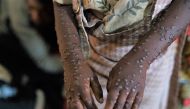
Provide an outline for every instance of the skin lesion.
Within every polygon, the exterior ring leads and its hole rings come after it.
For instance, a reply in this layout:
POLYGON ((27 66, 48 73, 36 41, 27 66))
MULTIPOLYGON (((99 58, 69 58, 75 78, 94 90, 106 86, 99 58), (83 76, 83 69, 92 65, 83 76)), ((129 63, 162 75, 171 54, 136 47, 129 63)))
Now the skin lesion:
MULTIPOLYGON (((110 74, 108 86, 108 90, 109 90, 107 102, 105 109, 112 109, 115 107, 123 107, 129 109, 138 107, 142 99, 142 96, 144 89, 146 75, 146 71, 148 67, 152 62, 152 61, 156 59, 158 55, 164 51, 164 49, 168 47, 173 41, 177 37, 174 35, 180 34, 182 30, 186 26, 185 23, 190 20, 190 19, 186 17, 190 17, 187 13, 189 12, 186 5, 183 4, 184 1, 176 0, 168 12, 163 21, 157 22, 161 25, 156 25, 155 28, 157 30, 161 30, 155 32, 152 30, 146 34, 147 36, 142 40, 133 48, 131 52, 126 55, 116 66, 110 74), (182 20, 176 19, 175 17, 176 15, 180 16, 182 20), (172 25, 177 25, 177 28, 172 28, 172 25), (161 31, 165 34, 160 34, 161 31), (163 32, 168 30, 169 32, 163 32), (134 106, 132 103, 130 102, 134 102, 134 106), (160 26, 165 26, 163 27, 160 26)), ((77 66, 75 70, 73 71, 72 67, 75 67, 73 60, 77 58, 75 56, 71 56, 66 50, 63 54, 64 49, 68 48, 72 51, 73 43, 72 38, 76 39, 75 45, 78 44, 77 48, 79 48, 79 40, 70 33, 66 33, 68 32, 77 33, 77 30, 74 29, 73 31, 67 30, 64 28, 69 28, 69 26, 73 26, 73 28, 76 28, 72 25, 64 23, 70 19, 67 17, 68 19, 62 22, 62 27, 56 29, 60 29, 58 32, 58 40, 63 40, 59 44, 62 57, 68 57, 67 61, 64 65, 66 69, 65 76, 68 77, 66 80, 67 85, 74 88, 78 91, 77 86, 80 90, 87 86, 79 86, 73 82, 74 80, 81 81, 85 83, 90 81, 88 80, 83 81, 83 79, 77 77, 83 76, 85 78, 90 78, 92 75, 85 71, 85 66, 77 66), (71 76, 72 80, 69 80, 69 76, 71 76), (80 68, 81 72, 79 72, 78 68, 80 68), (72 76, 76 74, 78 76, 72 76), (65 37, 61 36, 65 35, 65 37), (65 42, 71 42, 70 43, 65 42)), ((83 60, 82 54, 80 50, 73 50, 74 54, 71 55, 80 54, 79 59, 83 60)), ((78 93, 75 93, 75 96, 72 96, 72 92, 69 99, 76 97, 79 97, 78 93)), ((71 106, 77 103, 75 102, 70 102, 70 106, 71 106)), ((72 99, 77 101, 79 103, 81 103, 80 99, 72 99)), ((80 109, 83 109, 82 104, 76 106, 80 107, 80 109)), ((80 94, 88 94, 86 91, 80 94)), ((59 20, 65 16, 63 14, 59 20)), ((57 13, 57 17, 58 16, 61 12, 57 13)), ((60 25, 60 21, 56 23, 60 25)), ((84 96, 84 99, 87 97, 88 96, 84 96)), ((63 12, 67 14, 64 10, 63 12)), ((85 103, 88 104, 92 103, 85 103)))
MULTIPOLYGON (((136 92, 140 94, 140 98, 142 97, 142 94, 144 90, 144 86, 143 82, 145 82, 146 75, 146 71, 150 65, 158 56, 166 51, 166 50, 171 44, 184 30, 187 26, 190 21, 190 16, 186 14, 189 10, 188 8, 190 5, 189 3, 183 4, 184 1, 175 0, 167 10, 162 17, 160 21, 157 22, 153 29, 145 34, 146 36, 138 42, 132 50, 132 51, 125 55, 115 67, 110 74, 108 88, 109 91, 108 96, 109 99, 107 100, 106 109, 112 109, 113 105, 117 106, 119 104, 125 107, 129 107, 126 109, 131 109, 131 103, 127 101, 131 101, 138 106, 138 102, 142 102, 141 101, 138 97, 136 101, 130 98, 136 98, 135 92, 131 91, 129 92, 130 94, 125 103, 121 100, 124 95, 121 92, 117 95, 113 93, 120 91, 125 91, 124 84, 120 81, 124 81, 126 79, 134 81, 138 83, 139 81, 141 87, 139 91, 137 87, 136 92), (123 64, 126 62, 130 62, 134 66, 123 64), (141 75, 139 79, 132 74, 141 75), (111 101, 115 101, 113 102, 117 104, 110 104, 111 101), (115 85, 120 86, 118 87, 114 86, 115 84, 113 83, 118 83, 115 85), (119 76, 117 72, 121 72, 119 76), (120 70, 117 68, 122 67, 120 70), (139 63, 134 63, 137 62, 139 63)), ((135 88, 136 87, 129 87, 131 86, 135 86, 133 82, 129 82, 127 87, 132 90, 136 89, 135 88)))

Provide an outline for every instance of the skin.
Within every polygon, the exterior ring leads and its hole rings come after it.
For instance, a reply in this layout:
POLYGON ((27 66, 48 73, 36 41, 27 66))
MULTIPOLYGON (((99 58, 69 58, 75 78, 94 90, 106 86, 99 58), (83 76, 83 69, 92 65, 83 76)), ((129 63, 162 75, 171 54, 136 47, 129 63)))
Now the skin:
MULTIPOLYGON (((150 65, 160 54, 165 52, 168 47, 185 29, 190 21, 190 14, 186 14, 190 12, 190 2, 187 0, 174 0, 174 1, 161 18, 156 22, 152 28, 152 30, 142 37, 132 50, 121 59, 115 67, 111 71, 107 86, 108 94, 105 109, 138 109, 139 106, 142 99, 145 86, 146 72, 150 65)), ((67 101, 68 109, 85 109, 85 107, 88 109, 95 108, 92 97, 91 96, 90 89, 94 89, 96 91, 93 91, 96 96, 97 100, 102 101, 102 95, 101 88, 96 79, 91 79, 95 77, 86 62, 82 54, 79 43, 77 30, 76 27, 71 19, 74 17, 71 11, 71 7, 65 6, 54 5, 55 13, 56 28, 59 46, 62 58, 64 62, 65 90, 67 101), (92 82, 98 87, 93 88, 92 82)))
POLYGON ((185 29, 189 23, 190 21, 190 15, 186 14, 190 12, 190 1, 186 0, 175 0, 160 19, 161 20, 157 21, 152 30, 146 34, 128 54, 123 57, 120 61, 113 69, 110 74, 107 90, 109 91, 105 109, 138 109, 139 106, 142 99, 145 86, 146 73, 147 69, 150 65, 160 54, 165 52, 165 51, 168 47, 185 29), (118 72, 120 72, 119 76, 118 72))
POLYGON ((103 93, 101 89, 101 87, 96 76, 92 71, 88 65, 87 62, 83 56, 82 52, 80 48, 80 43, 78 37, 77 29, 73 21, 71 20, 74 18, 72 10, 72 7, 68 6, 61 6, 55 3, 54 4, 54 8, 56 25, 56 29, 59 47, 60 52, 62 59, 64 63, 64 91, 66 96, 68 109, 86 109, 84 108, 91 109, 96 109, 96 106, 92 97, 92 94, 94 94, 97 100, 101 103, 103 102, 103 93), (91 93, 91 89, 92 91, 94 93, 91 93))

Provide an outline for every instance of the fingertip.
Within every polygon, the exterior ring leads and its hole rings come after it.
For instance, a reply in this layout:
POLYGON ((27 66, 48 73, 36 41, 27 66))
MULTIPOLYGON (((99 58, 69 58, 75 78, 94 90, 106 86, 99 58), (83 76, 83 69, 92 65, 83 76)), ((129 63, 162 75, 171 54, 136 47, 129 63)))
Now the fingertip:
POLYGON ((98 91, 98 93, 96 92, 94 92, 94 95, 96 99, 99 103, 103 103, 104 102, 103 91, 98 91))
POLYGON ((86 91, 82 93, 81 98, 81 99, 83 103, 87 109, 96 109, 96 106, 90 92, 88 91, 86 91))
POLYGON ((136 95, 135 100, 133 104, 132 109, 138 109, 141 103, 142 99, 143 98, 139 96, 141 95, 137 94, 137 97, 136 95))
POLYGON ((99 103, 103 103, 104 102, 103 91, 102 90, 100 91, 99 92, 97 95, 95 95, 98 100, 99 103))
POLYGON ((105 109, 113 109, 116 102, 118 98, 119 94, 119 90, 115 89, 112 90, 111 89, 108 95, 107 101, 106 102, 105 109))
POLYGON ((104 101, 104 98, 100 98, 97 100, 101 105, 104 101))

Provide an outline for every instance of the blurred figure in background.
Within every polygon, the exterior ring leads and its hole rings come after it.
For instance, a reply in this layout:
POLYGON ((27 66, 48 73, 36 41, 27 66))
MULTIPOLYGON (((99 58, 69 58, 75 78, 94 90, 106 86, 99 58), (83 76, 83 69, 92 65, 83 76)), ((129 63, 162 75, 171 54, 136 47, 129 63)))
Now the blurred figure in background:
POLYGON ((36 89, 41 89, 44 93, 45 97, 46 107, 48 109, 62 109, 62 85, 63 87, 62 78, 63 80, 62 73, 62 67, 57 50, 57 47, 55 34, 53 22, 54 22, 53 17, 53 10, 49 7, 52 7, 52 0, 0 0, 0 48, 1 52, 0 59, 0 64, 1 64, 10 71, 10 74, 13 78, 10 84, 18 89, 17 96, 14 100, 20 100, 24 98, 34 99, 36 89))

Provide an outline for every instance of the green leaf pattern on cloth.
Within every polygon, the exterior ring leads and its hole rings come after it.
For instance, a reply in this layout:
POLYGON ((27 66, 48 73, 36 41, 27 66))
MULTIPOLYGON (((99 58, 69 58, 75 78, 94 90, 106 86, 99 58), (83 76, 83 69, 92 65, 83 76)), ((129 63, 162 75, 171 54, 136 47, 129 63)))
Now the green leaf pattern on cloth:
MULTIPOLYGON (((103 29, 104 33, 110 33, 114 32, 123 27, 124 27, 130 26, 144 19, 145 10, 151 0, 79 0, 82 2, 84 10, 90 9, 99 11, 100 12, 105 13, 106 16, 105 16, 103 20, 105 25, 104 24, 103 29)), ((59 3, 66 4, 67 4, 70 2, 68 1, 72 2, 72 0, 53 0, 59 3)), ((84 16, 83 14, 82 16, 84 16)), ((84 17, 83 19, 85 19, 84 17)))
MULTIPOLYGON (((101 22, 103 23, 98 27, 98 28, 94 30, 92 34, 97 37, 102 38, 106 38, 105 34, 109 35, 110 34, 119 34, 116 32, 120 32, 120 30, 124 31, 127 29, 132 28, 137 30, 141 25, 145 25, 145 22, 146 24, 148 19, 151 23, 151 19, 147 18, 150 17, 152 13, 149 13, 152 11, 155 0, 78 0, 78 4, 70 4, 76 7, 78 7, 75 5, 79 5, 80 9, 76 14, 79 28, 80 38, 83 42, 81 47, 84 52, 85 57, 89 57, 90 55, 90 51, 89 53, 90 47, 88 37, 88 32, 87 32, 85 27, 90 28, 96 25, 96 23, 101 22), (86 14, 89 18, 88 14, 90 13, 85 13, 85 10, 89 10, 87 9, 94 10, 104 14, 105 16, 101 19, 96 17, 92 19, 88 19, 87 21, 86 14), (147 9, 147 8, 151 3, 151 8, 147 9)), ((53 0, 59 3, 64 4, 68 4, 69 2, 68 1, 70 0, 53 0)), ((136 34, 135 31, 134 34, 136 34)))
POLYGON ((106 12, 110 10, 111 6, 107 0, 81 0, 83 1, 83 5, 85 9, 91 9, 96 10, 100 12, 106 12))
POLYGON ((105 33, 110 33, 115 31, 125 26, 129 26, 135 23, 141 21, 139 20, 143 20, 144 16, 145 10, 149 2, 148 0, 119 0, 114 6, 108 15, 104 18, 105 24, 104 28, 103 28, 105 33))

